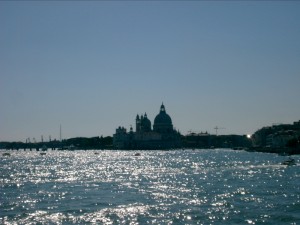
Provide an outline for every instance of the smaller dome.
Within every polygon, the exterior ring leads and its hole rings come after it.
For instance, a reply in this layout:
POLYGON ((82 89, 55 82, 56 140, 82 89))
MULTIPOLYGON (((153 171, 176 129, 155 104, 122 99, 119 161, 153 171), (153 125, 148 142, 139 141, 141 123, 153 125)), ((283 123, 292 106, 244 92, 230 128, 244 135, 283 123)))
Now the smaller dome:
POLYGON ((146 115, 145 117, 143 117, 142 123, 144 123, 148 125, 149 124, 151 124, 151 122, 147 117, 146 115))
POLYGON ((147 114, 145 112, 144 117, 142 114, 141 116, 141 126, 140 124, 141 128, 141 131, 147 132, 151 131, 151 121, 147 118, 147 114))

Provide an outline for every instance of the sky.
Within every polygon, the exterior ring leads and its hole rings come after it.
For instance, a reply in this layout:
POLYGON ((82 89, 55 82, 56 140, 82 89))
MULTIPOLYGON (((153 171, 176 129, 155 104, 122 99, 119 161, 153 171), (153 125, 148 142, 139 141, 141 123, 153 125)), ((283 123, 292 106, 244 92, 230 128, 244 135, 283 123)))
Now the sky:
POLYGON ((135 128, 135 116, 146 112, 152 124, 163 102, 175 128, 185 135, 190 131, 215 133, 214 127, 219 126, 218 134, 251 134, 262 127, 290 123, 300 120, 300 40, 300 1, 0 1, 0 141, 25 141, 28 137, 40 141, 42 134, 46 141, 50 134, 52 139, 59 139, 59 130, 61 125, 63 138, 80 137, 111 136, 119 125, 129 129, 131 125, 135 128))

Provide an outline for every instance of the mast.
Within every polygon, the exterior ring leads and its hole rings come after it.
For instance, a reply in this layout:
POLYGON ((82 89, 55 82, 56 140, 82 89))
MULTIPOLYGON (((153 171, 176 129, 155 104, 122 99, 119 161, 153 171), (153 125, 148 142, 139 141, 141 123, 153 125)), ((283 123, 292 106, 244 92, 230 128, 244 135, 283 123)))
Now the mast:
POLYGON ((60 126, 60 143, 62 140, 62 136, 61 123, 60 126))

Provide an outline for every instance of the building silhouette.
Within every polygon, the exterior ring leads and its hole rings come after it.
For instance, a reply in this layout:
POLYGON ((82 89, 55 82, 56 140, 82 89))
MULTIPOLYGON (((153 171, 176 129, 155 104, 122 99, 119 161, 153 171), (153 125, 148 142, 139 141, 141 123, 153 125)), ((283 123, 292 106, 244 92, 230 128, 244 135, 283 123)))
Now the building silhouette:
POLYGON ((128 133, 125 127, 118 127, 115 134, 113 136, 113 142, 114 148, 119 149, 168 149, 177 148, 181 147, 181 137, 180 133, 173 128, 172 120, 170 116, 166 112, 164 104, 162 104, 160 108, 159 114, 154 118, 153 130, 151 126, 151 122, 148 118, 146 113, 143 115, 136 115, 136 129, 134 133, 132 126, 128 133))

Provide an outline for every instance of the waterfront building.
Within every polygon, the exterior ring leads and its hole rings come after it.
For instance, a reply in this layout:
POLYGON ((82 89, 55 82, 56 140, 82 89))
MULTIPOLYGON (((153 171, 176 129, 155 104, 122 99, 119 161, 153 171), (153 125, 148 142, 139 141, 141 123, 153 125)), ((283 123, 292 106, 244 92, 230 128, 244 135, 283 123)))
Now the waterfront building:
POLYGON ((266 143, 268 147, 278 148, 279 147, 286 147, 289 141, 293 139, 297 139, 299 135, 296 131, 292 130, 282 130, 275 133, 268 135, 266 139, 266 143))
POLYGON ((291 124, 275 124, 271 126, 267 127, 264 127, 258 130, 252 135, 252 140, 254 148, 255 147, 283 147, 287 145, 290 140, 299 138, 300 136, 300 120, 291 124))
POLYGON ((143 115, 136 115, 136 129, 134 133, 132 126, 128 133, 124 127, 118 127, 115 134, 113 136, 113 144, 116 149, 166 149, 179 148, 181 145, 181 136, 179 132, 175 130, 173 126, 171 117, 167 113, 163 103, 160 108, 159 114, 154 118, 153 130, 151 126, 151 122, 148 118, 146 113, 143 115))

